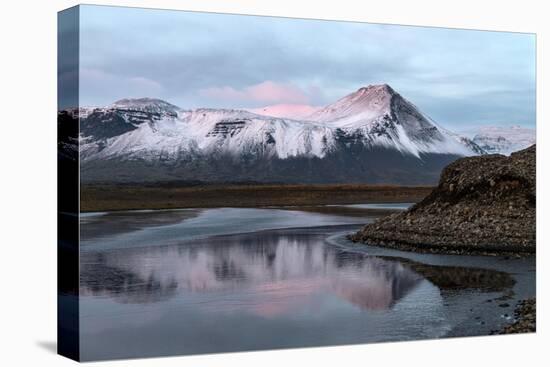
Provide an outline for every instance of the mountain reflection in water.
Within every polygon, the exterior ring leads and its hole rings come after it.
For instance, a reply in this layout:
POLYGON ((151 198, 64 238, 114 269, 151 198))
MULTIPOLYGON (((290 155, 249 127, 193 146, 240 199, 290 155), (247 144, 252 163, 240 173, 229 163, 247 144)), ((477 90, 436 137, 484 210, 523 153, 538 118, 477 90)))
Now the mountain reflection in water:
MULTIPOLYGON (((300 302, 319 292, 329 292, 362 309, 369 310, 382 310, 389 309, 418 285, 422 280, 427 279, 442 289, 475 287, 480 289, 497 290, 514 285, 508 274, 489 270, 425 265, 399 259, 373 257, 360 253, 348 252, 332 246, 323 245, 324 235, 281 233, 274 231, 228 236, 223 236, 190 242, 180 246, 132 248, 99 252, 86 252, 81 254, 81 295, 106 295, 121 303, 143 303, 158 302, 186 293, 224 292, 239 289, 255 295, 256 302, 226 302, 221 309, 225 311, 238 308, 265 315, 272 315, 299 306, 300 302)), ((219 303, 211 306, 219 307, 219 303)))
MULTIPOLYGON (((300 299, 322 291, 328 291, 363 309, 376 310, 388 309, 418 284, 423 278, 397 262, 342 251, 336 248, 322 245, 320 236, 293 234, 262 233, 245 235, 219 237, 178 246, 156 248, 154 247, 83 253, 81 260, 81 294, 106 295, 122 303, 137 303, 158 302, 185 292, 210 292, 231 290, 238 288, 253 292, 261 298, 260 303, 277 303, 281 312, 300 299)), ((257 313, 262 311, 250 309, 257 313)))
MULTIPOLYGON (((489 329, 481 329, 471 311, 473 306, 499 307, 487 300, 517 288, 508 272, 492 270, 494 261, 486 268, 474 268, 434 258, 433 264, 390 256, 385 251, 376 257, 372 248, 354 245, 345 240, 344 235, 353 232, 363 223, 374 220, 370 209, 361 216, 345 216, 339 208, 332 212, 268 209, 219 208, 198 210, 90 214, 81 218, 79 322, 81 326, 81 355, 84 360, 221 352, 434 338, 446 336, 457 328, 478 328, 477 334, 487 334, 489 329)), ((500 322, 499 313, 492 312, 496 318, 492 324, 500 322)))

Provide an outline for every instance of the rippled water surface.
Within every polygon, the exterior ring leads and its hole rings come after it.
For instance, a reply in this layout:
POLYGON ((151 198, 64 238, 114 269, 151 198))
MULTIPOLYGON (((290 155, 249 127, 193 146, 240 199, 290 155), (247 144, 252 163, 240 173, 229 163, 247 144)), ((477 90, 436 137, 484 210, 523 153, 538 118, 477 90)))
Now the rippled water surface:
MULTIPOLYGON (((187 354, 434 338, 462 334, 485 334, 506 320, 502 310, 493 300, 503 296, 511 299, 534 291, 534 261, 527 259, 505 261, 501 259, 450 257, 405 254, 350 244, 344 237, 377 216, 368 210, 361 217, 299 210, 222 208, 200 210, 149 211, 87 214, 81 218, 81 355, 84 360, 180 354, 187 354)), ((377 206, 354 206, 371 210, 377 206)), ((382 205, 381 209, 396 208, 382 205)))

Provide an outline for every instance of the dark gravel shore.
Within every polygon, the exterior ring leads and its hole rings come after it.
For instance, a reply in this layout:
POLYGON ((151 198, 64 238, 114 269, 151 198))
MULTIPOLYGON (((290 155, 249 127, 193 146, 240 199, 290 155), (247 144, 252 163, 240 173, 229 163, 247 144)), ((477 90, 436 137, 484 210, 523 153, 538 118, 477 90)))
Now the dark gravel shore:
POLYGON ((523 333, 536 332, 536 298, 524 300, 519 302, 514 312, 515 321, 511 324, 505 327, 501 330, 494 334, 506 334, 523 333))
POLYGON ((491 155, 463 158, 447 166, 442 173, 438 187, 427 197, 405 212, 390 215, 366 226, 360 231, 348 237, 353 241, 410 251, 459 254, 512 255, 523 256, 535 253, 536 188, 535 179, 536 147, 534 145, 508 157, 500 155, 491 155))

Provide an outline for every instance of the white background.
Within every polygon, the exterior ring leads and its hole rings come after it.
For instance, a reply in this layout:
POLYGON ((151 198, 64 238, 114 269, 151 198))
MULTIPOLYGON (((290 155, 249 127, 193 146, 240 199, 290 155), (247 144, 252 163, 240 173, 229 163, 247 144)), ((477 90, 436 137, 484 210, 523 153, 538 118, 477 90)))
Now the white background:
MULTIPOLYGON (((2 95, 0 99, 0 196, 0 281, 0 366, 67 365, 74 363, 55 354, 56 324, 56 12, 78 2, 57 0, 27 1, 7 0, 1 4, 0 85, 2 95)), ((537 111, 538 159, 538 255, 538 331, 536 335, 485 337, 341 347, 151 359, 111 362, 102 362, 96 365, 177 366, 251 366, 308 365, 325 366, 395 364, 431 366, 475 366, 483 364, 505 366, 540 365, 548 361, 548 353, 544 349, 544 337, 548 345, 548 266, 548 222, 548 166, 544 164, 549 157, 548 128, 548 78, 550 33, 546 1, 499 1, 349 0, 319 2, 275 0, 251 1, 242 0, 216 1, 135 0, 131 1, 94 1, 98 4, 107 4, 282 16, 480 29, 537 32, 538 60, 537 111)))

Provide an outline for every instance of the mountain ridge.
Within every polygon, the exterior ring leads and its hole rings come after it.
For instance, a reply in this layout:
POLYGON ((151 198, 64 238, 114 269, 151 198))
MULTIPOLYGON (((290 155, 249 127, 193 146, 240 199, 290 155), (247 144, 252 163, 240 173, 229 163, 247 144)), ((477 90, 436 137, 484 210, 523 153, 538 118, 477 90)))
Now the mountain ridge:
MULTIPOLYGON (((352 170, 367 172, 376 181, 375 177, 389 176, 395 182, 397 176, 383 171, 410 171, 407 165, 417 170, 438 170, 442 168, 439 160, 447 162, 462 156, 476 155, 483 152, 474 142, 444 129, 427 117, 388 85, 385 84, 363 87, 314 113, 308 119, 300 120, 267 116, 240 109, 201 108, 186 110, 165 101, 153 98, 123 99, 103 108, 88 109, 85 116, 81 117, 80 155, 83 166, 97 167, 102 163, 87 165, 94 161, 116 163, 120 166, 142 162, 141 166, 162 166, 164 171, 179 172, 187 179, 221 178, 198 161, 210 162, 214 168, 221 162, 235 170, 242 179, 266 181, 297 175, 303 180, 308 180, 299 170, 305 170, 320 182, 331 181, 330 172, 319 174, 316 169, 335 169, 336 162, 350 166, 349 174, 341 172, 341 181, 353 180, 352 170), (380 166, 377 174, 370 167, 379 165, 372 161, 374 157, 388 162, 388 167, 380 166), (263 175, 262 166, 268 172, 263 175), (246 170, 255 172, 252 176, 246 170)), ((361 182, 367 179, 364 174, 358 174, 361 182)), ((430 173, 428 182, 436 177, 430 173)))

